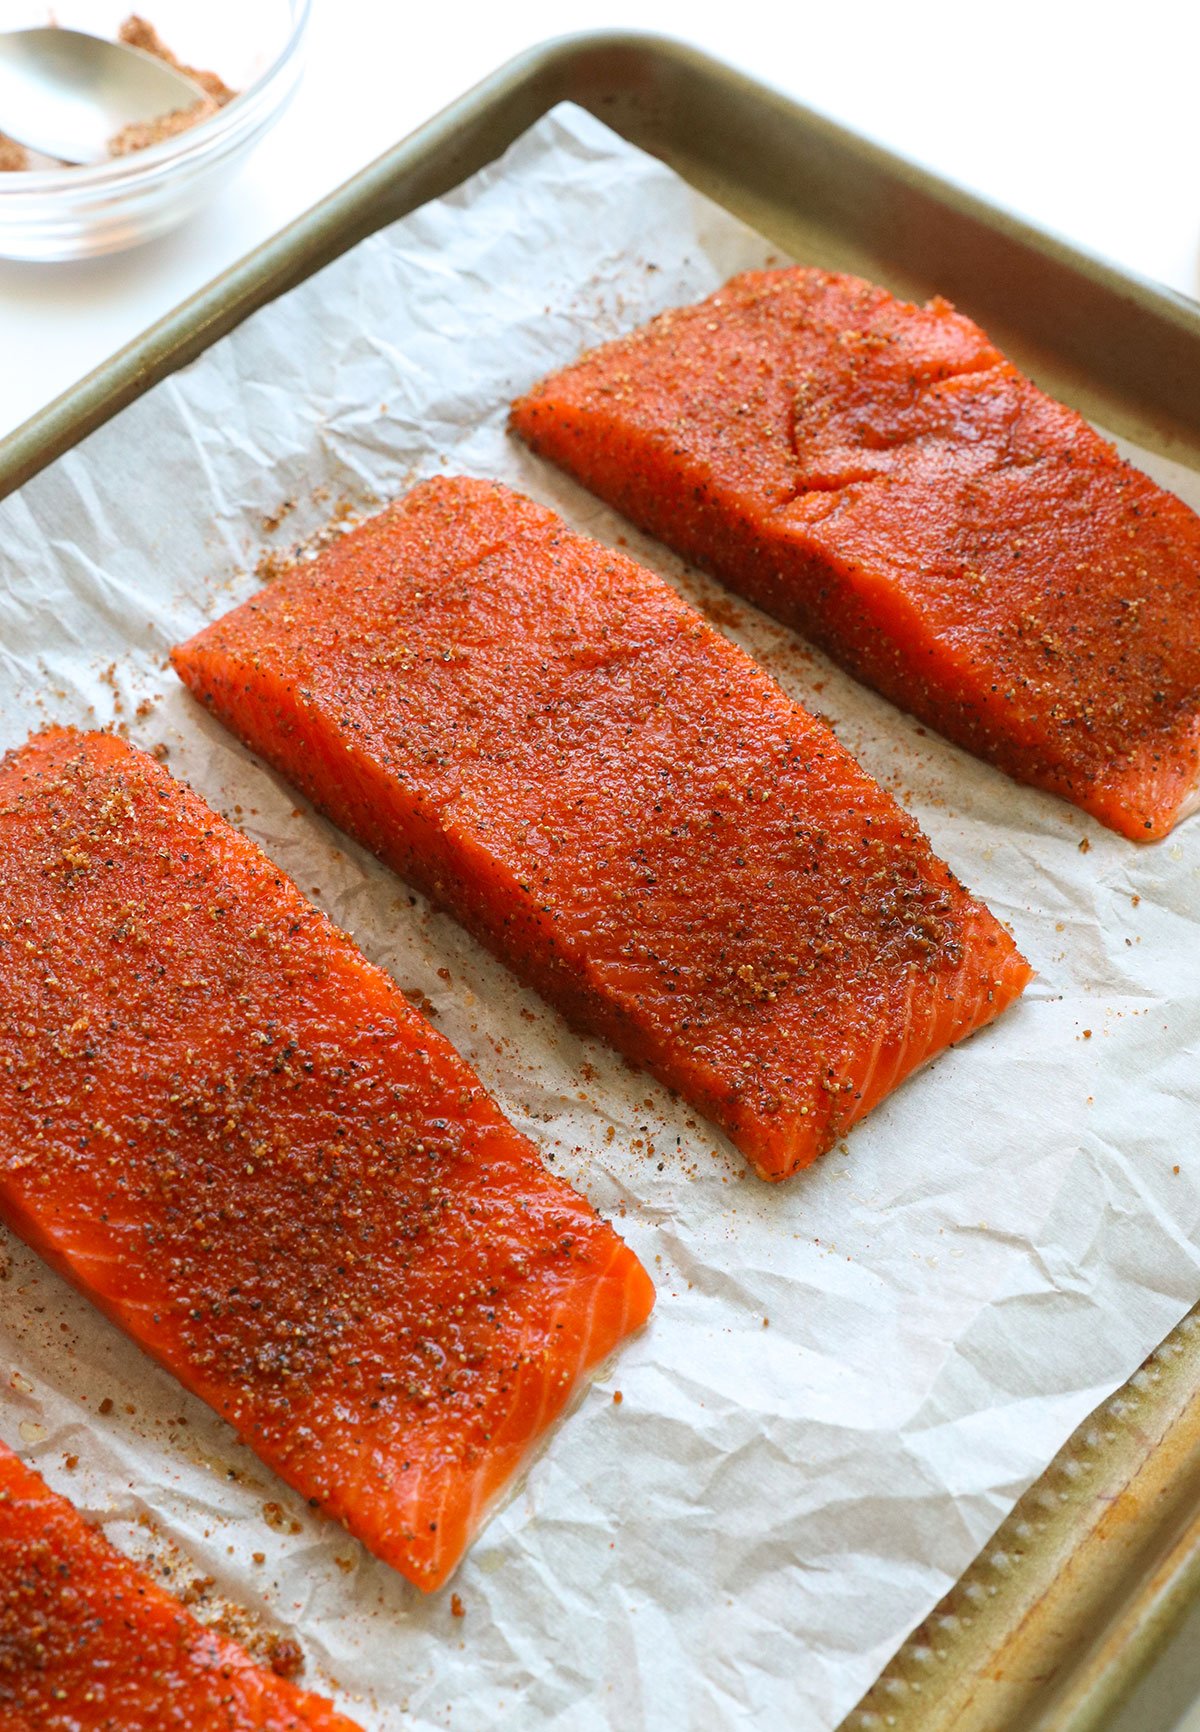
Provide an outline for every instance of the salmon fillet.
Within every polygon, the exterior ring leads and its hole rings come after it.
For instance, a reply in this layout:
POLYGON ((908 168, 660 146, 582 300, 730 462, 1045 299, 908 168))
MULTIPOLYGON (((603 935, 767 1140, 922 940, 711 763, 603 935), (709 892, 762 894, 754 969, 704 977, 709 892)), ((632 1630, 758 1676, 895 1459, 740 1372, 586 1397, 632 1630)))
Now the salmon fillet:
POLYGON ((600 1035, 720 1124, 764 1178, 779 1179, 812 1161, 917 1065, 994 1017, 1024 987, 1030 971, 997 921, 964 892, 912 822, 819 724, 649 570, 569 531, 556 515, 496 484, 458 479, 430 482, 176 649, 174 665, 202 701, 337 822, 458 919, 581 1029, 600 1035))
POLYGON ((252 844, 149 758, 113 736, 52 730, 0 761, 0 1217, 233 1427, 267 1465, 424 1590, 448 1577, 482 1519, 587 1374, 649 1315, 654 1289, 634 1255, 510 1125, 456 1052, 252 844))
POLYGON ((181 1604, 120 1553, 65 1500, 0 1443, 0 1732, 358 1732, 354 1723, 334 1710, 329 1702, 258 1667, 238 1645, 199 1624, 181 1604))
POLYGON ((1128 463, 1077 414, 1043 394, 997 351, 982 331, 943 300, 912 306, 859 279, 798 267, 739 276, 702 304, 672 311, 545 380, 513 406, 511 425, 531 445, 649 532, 824 648, 860 680, 1015 779, 1055 792, 1132 839, 1157 839, 1197 806, 1200 783, 1200 517, 1128 463))

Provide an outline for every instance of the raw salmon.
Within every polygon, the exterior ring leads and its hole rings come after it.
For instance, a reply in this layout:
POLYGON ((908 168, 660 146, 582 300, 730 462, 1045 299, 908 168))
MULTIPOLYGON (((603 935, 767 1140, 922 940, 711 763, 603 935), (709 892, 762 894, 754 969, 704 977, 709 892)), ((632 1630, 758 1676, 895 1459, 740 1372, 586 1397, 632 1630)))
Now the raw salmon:
POLYGON ((941 299, 914 307, 857 278, 794 268, 741 275, 704 303, 670 312, 542 382, 513 408, 512 425, 530 443, 636 522, 823 647, 858 678, 1014 778, 1055 792, 1133 839, 1159 838, 1200 801, 1200 518, 1127 462, 1078 415, 1043 394, 996 350, 981 330, 941 299))
POLYGON ((202 701, 345 828, 466 925, 577 1026, 603 1037, 718 1122, 765 1178, 780 1178, 811 1161, 917 1065, 997 1015, 1030 976, 1004 929, 962 890, 915 826, 819 724, 650 571, 570 531, 556 515, 494 483, 444 479, 427 484, 174 651, 175 666, 202 701))
POLYGON ((359 1732, 332 1704, 258 1667, 237 1644, 203 1627, 168 1593, 120 1553, 65 1500, 0 1443, 0 1732, 359 1732))
POLYGON ((271 1468, 424 1590, 443 1583, 487 1512, 587 1374, 648 1316, 654 1290, 635 1256, 509 1124, 455 1051, 254 846, 147 756, 112 736, 52 730, 0 762, 0 1216, 235 1429, 271 1468))

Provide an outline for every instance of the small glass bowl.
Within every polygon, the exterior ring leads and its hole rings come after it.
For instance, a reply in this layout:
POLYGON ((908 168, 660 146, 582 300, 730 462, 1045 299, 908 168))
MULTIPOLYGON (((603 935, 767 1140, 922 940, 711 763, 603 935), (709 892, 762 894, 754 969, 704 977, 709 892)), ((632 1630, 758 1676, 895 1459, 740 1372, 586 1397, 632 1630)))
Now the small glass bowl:
MULTIPOLYGON (((74 260, 116 252, 155 238, 183 221, 225 181, 282 113, 298 82, 311 0, 236 0, 236 6, 210 0, 200 9, 190 0, 182 10, 178 0, 145 0, 145 13, 180 59, 215 70, 241 93, 210 117, 175 138, 100 165, 0 173, 0 257, 30 261, 74 260), (194 25, 198 14, 208 28, 197 35, 194 25)), ((87 6, 56 4, 53 14, 61 25, 101 32, 93 0, 87 6)), ((47 23, 45 6, 29 4, 17 27, 47 23)), ((121 17, 133 9, 131 0, 103 32, 115 36, 121 17)))

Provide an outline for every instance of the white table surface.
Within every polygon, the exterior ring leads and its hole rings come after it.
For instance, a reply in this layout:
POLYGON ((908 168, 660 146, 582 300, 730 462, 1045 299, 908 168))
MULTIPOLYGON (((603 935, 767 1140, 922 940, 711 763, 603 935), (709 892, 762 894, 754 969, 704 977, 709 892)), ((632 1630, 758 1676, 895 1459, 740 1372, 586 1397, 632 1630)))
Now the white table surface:
MULTIPOLYGON (((1011 0, 994 8, 971 0, 928 0, 919 8, 878 0, 812 5, 650 0, 609 9, 581 0, 529 0, 416 7, 389 0, 314 0, 307 75, 294 105, 235 182, 188 228, 137 252, 78 265, 42 267, 0 262, 0 436, 12 429, 198 287, 510 56, 548 36, 595 27, 637 28, 682 37, 742 67, 857 129, 1139 273, 1200 298, 1200 3, 1196 0, 1146 0, 1116 8, 1101 0, 1011 0)), ((1113 1726, 1110 1732, 1200 1732, 1200 1610, 1113 1726)), ((0 0, 2 26, 12 0, 0 0)))

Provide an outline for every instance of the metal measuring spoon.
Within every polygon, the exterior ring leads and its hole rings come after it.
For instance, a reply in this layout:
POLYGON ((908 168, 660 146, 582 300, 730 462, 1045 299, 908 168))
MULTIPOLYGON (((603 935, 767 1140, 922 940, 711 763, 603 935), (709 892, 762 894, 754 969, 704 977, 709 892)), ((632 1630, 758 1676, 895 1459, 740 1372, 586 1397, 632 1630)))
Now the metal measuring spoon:
POLYGON ((92 164, 109 160, 109 141, 128 125, 152 121, 193 104, 206 94, 196 82, 148 53, 114 41, 56 26, 0 33, 0 132, 28 147, 69 164, 92 164))

